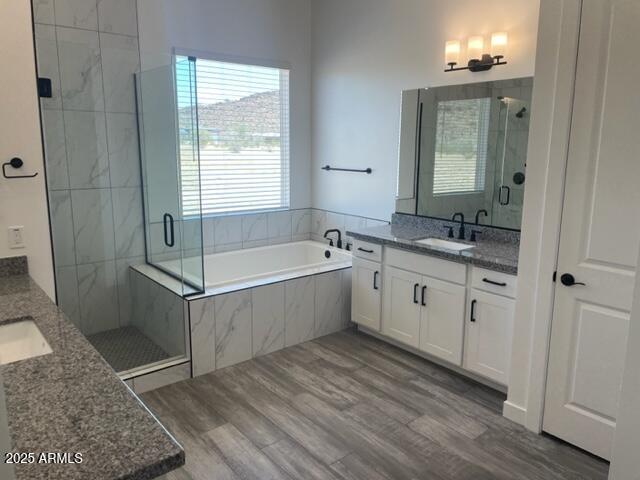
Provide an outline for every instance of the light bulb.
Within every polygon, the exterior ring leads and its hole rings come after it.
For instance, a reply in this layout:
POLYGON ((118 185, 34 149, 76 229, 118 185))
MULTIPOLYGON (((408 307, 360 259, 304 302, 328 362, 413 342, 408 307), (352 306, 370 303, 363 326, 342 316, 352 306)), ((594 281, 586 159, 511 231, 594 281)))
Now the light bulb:
POLYGON ((447 41, 445 47, 445 61, 447 65, 455 64, 459 64, 460 48, 460 42, 457 40, 453 40, 451 41, 447 41))
POLYGON ((482 36, 473 36, 468 39, 468 44, 467 48, 468 60, 479 60, 482 58, 484 45, 484 40, 482 36))
POLYGON ((491 39, 491 55, 495 58, 503 58, 506 54, 506 49, 508 37, 506 32, 497 32, 492 34, 491 39))

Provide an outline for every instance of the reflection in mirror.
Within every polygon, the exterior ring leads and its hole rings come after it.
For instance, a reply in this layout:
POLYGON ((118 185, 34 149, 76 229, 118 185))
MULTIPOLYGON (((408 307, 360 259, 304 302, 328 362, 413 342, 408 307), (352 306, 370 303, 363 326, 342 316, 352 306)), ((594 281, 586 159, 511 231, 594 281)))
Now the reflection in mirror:
POLYGON ((449 219, 457 212, 462 212, 469 223, 478 217, 480 223, 510 229, 520 229, 524 189, 530 110, 532 78, 525 78, 474 84, 403 91, 400 139, 400 155, 398 175, 398 192, 396 210, 401 213, 449 219))

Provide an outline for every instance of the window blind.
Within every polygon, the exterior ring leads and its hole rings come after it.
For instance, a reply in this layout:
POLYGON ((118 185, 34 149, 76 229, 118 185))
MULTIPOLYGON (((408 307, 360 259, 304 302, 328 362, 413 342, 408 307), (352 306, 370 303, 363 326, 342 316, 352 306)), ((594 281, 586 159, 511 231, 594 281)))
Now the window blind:
POLYGON ((290 179, 289 170, 289 70, 283 69, 209 60, 199 58, 195 60, 194 101, 188 104, 186 70, 181 61, 176 63, 180 140, 183 215, 214 214, 289 208, 290 179), (193 151, 190 132, 197 130, 197 151, 193 151))
POLYGON ((485 187, 485 177, 487 158, 491 102, 490 97, 476 99, 444 101, 438 103, 437 112, 436 139, 433 184, 433 195, 439 195, 482 192, 485 187))

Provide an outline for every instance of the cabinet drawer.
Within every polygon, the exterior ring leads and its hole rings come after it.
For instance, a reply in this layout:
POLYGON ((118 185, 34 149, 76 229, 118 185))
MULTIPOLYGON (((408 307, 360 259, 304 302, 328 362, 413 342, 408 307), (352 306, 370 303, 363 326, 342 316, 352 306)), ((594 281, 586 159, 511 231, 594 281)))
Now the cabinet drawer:
POLYGON ((353 246, 353 254, 358 257, 378 262, 382 262, 382 245, 372 243, 363 241, 362 240, 354 239, 353 246))
POLYGON ((515 298, 517 289, 517 277, 513 275, 493 271, 476 267, 472 267, 472 273, 471 286, 477 289, 505 296, 511 298, 515 298))
POLYGON ((387 248, 385 263, 389 265, 435 278, 448 281, 459 284, 466 284, 466 265, 421 254, 419 254, 391 248, 387 248))

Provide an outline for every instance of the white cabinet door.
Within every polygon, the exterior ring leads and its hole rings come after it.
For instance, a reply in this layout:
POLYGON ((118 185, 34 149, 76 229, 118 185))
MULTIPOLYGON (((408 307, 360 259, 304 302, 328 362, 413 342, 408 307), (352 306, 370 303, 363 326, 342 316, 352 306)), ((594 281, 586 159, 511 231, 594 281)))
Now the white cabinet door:
POLYGON ((469 315, 466 332, 465 368, 505 385, 508 383, 512 336, 514 308, 515 301, 508 298, 472 289, 469 304, 469 315))
POLYGON ((384 280, 384 303, 383 334, 414 347, 419 347, 420 313, 421 308, 419 299, 422 276, 420 275, 391 267, 385 267, 384 280))
POLYGON ((353 258, 352 279, 352 320, 359 324, 374 330, 380 331, 381 306, 381 268, 380 264, 355 257, 353 258))
POLYGON ((459 366, 462 364, 462 356, 464 332, 464 320, 466 287, 427 277, 423 277, 421 290, 419 296, 422 308, 421 316, 419 348, 428 353, 459 366))

